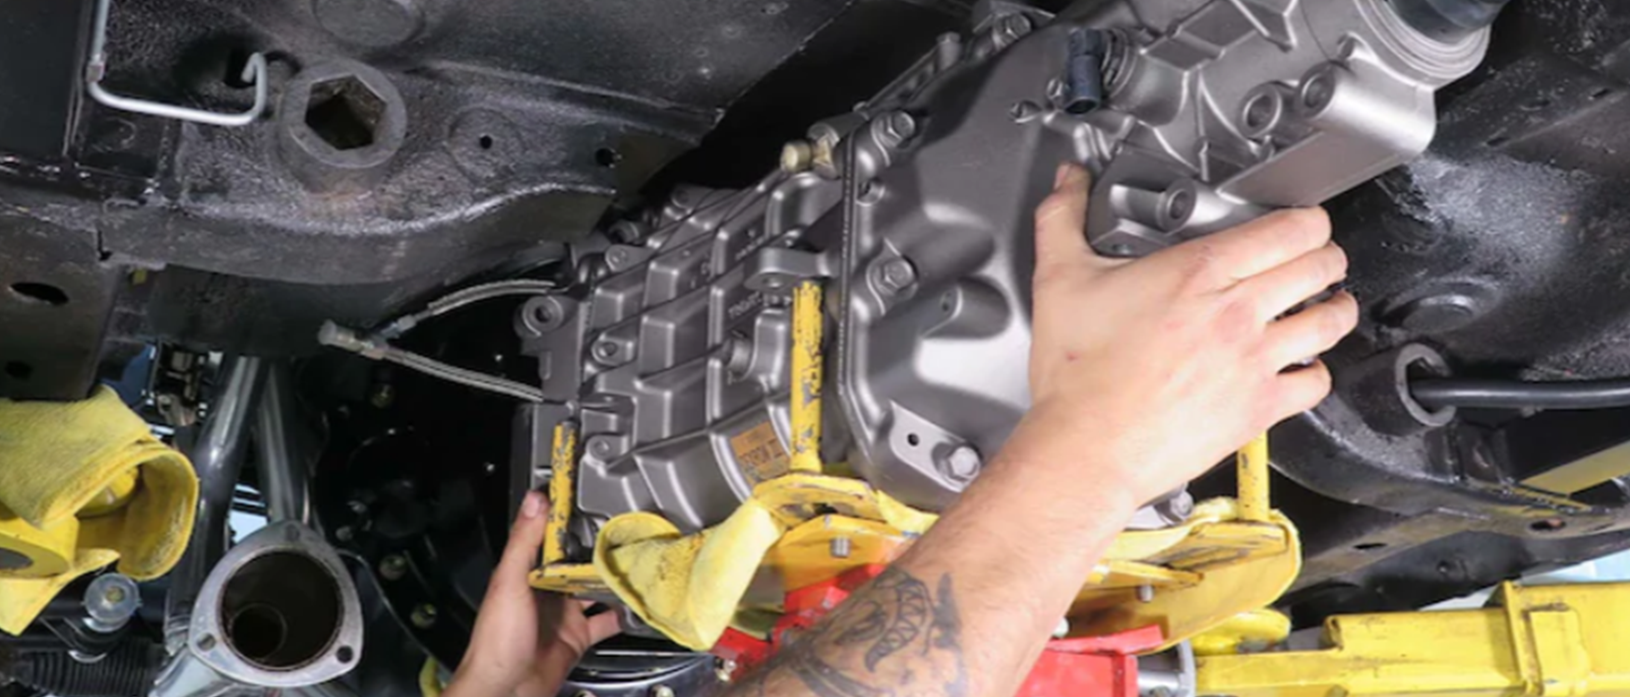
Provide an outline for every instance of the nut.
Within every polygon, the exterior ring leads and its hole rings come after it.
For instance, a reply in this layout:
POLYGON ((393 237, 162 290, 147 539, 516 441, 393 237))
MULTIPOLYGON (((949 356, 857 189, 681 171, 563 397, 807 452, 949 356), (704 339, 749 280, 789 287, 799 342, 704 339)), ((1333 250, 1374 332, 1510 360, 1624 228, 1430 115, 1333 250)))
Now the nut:
POLYGON ((405 576, 408 569, 408 562, 406 558, 399 554, 393 554, 385 557, 380 561, 379 570, 381 576, 388 580, 393 581, 399 580, 405 576))
POLYGON ((414 608, 411 614, 410 619, 414 626, 421 629, 427 629, 435 625, 438 617, 438 612, 435 606, 428 604, 423 604, 414 608))

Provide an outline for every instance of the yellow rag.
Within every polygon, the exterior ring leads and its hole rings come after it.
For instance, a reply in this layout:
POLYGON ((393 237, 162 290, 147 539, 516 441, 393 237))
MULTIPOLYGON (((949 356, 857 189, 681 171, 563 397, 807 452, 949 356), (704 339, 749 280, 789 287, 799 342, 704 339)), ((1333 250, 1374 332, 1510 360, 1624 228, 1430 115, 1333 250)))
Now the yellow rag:
POLYGON ((621 600, 647 623, 688 648, 701 651, 710 650, 729 625, 768 552, 795 526, 823 515, 880 522, 903 534, 919 534, 932 524, 934 517, 903 505, 859 480, 804 473, 793 473, 759 484, 751 497, 724 522, 700 532, 687 535, 665 519, 652 513, 630 513, 613 517, 598 534, 593 563, 598 574, 621 600))
POLYGON ((0 553, 9 550, 10 570, 0 570, 0 631, 19 634, 64 586, 85 573, 118 561, 118 571, 140 581, 165 575, 179 559, 190 538, 198 495, 198 481, 189 460, 153 437, 146 424, 120 401, 112 390, 102 386, 90 399, 71 403, 17 402, 0 399, 0 553), (52 546, 61 544, 64 553, 71 543, 71 559, 50 560, 52 546))

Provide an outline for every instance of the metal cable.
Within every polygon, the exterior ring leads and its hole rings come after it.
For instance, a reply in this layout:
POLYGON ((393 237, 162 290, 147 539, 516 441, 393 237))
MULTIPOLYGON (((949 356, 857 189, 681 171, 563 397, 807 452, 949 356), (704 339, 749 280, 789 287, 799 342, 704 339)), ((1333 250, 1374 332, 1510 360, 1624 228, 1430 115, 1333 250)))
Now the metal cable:
POLYGON ((1414 381, 1410 385, 1410 393, 1416 401, 1431 409, 1452 407, 1516 409, 1520 408, 1577 410, 1630 407, 1630 379, 1624 378, 1597 380, 1554 382, 1532 382, 1476 379, 1438 378, 1414 381))
POLYGON ((522 295, 543 295, 559 292, 554 282, 529 279, 514 279, 478 285, 456 291, 430 302, 423 310, 403 316, 390 322, 376 332, 377 336, 387 339, 397 338, 424 321, 472 304, 499 297, 522 295))
POLYGON ((545 402, 543 390, 512 380, 458 367, 394 346, 377 336, 365 338, 353 330, 326 320, 319 331, 318 340, 320 344, 343 349, 373 360, 385 360, 436 378, 532 402, 545 402))

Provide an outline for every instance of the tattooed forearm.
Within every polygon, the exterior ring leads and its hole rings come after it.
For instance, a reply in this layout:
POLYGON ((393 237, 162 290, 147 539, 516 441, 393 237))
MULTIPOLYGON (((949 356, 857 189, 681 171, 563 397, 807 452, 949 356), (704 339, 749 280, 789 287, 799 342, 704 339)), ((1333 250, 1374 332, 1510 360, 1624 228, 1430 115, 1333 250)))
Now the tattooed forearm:
POLYGON ((961 639, 961 619, 954 599, 950 574, 942 575, 933 588, 910 573, 893 566, 846 601, 826 619, 795 639, 766 667, 729 693, 741 697, 812 695, 816 697, 912 697, 932 695, 962 696, 969 692, 961 639))

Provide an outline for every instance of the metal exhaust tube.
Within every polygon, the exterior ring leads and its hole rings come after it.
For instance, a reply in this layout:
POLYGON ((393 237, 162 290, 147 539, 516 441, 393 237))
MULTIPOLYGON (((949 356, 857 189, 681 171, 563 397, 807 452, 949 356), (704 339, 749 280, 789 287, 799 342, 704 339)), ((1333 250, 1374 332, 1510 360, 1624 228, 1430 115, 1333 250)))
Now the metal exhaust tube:
POLYGON ((311 519, 305 440, 298 438, 292 376, 285 363, 267 366, 267 376, 255 416, 257 465, 261 468, 263 494, 268 503, 269 523, 225 554, 202 583, 188 617, 184 644, 160 677, 153 694, 160 697, 212 697, 247 688, 278 688, 310 695, 342 694, 343 686, 329 682, 351 671, 361 655, 363 635, 362 613, 354 581, 338 554, 309 523, 311 519))
POLYGON ((360 604, 353 582, 341 559, 316 532, 298 523, 286 520, 261 529, 228 552, 206 580, 191 618, 186 653, 163 673, 154 695, 199 697, 217 695, 247 686, 289 689, 316 686, 341 676, 353 669, 362 651, 363 627, 360 604))
POLYGON ((166 601, 165 645, 173 655, 184 645, 188 623, 199 590, 210 571, 227 547, 226 529, 234 489, 238 480, 248 440, 247 426, 258 403, 268 364, 256 357, 229 357, 223 362, 215 392, 209 402, 210 412, 189 452, 200 482, 200 494, 193 535, 184 556, 171 575, 171 585, 166 601))

